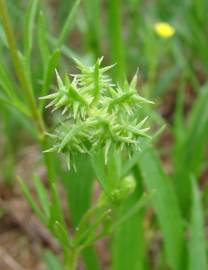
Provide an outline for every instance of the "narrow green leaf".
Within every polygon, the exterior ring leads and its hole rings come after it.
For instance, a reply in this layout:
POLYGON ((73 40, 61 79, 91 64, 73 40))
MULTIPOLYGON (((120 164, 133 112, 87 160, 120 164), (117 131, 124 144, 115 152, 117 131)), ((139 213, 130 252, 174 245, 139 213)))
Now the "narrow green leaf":
POLYGON ((50 212, 50 216, 48 222, 48 224, 49 228, 53 230, 53 227, 57 221, 60 222, 63 227, 67 230, 66 228, 66 224, 65 223, 63 211, 61 203, 60 197, 57 186, 55 183, 52 183, 51 188, 51 199, 50 212))
MULTIPOLYGON (((91 200, 94 174, 92 168, 90 161, 86 156, 81 156, 76 160, 77 168, 77 172, 72 171, 61 171, 61 178, 63 182, 67 195, 68 203, 70 211, 72 221, 74 228, 76 228, 81 219, 88 209, 89 209, 91 200)), ((87 269, 91 269, 96 270, 100 269, 98 259, 95 251, 93 247, 90 247, 83 250, 84 261, 86 265, 87 269)))
POLYGON ((63 270, 64 268, 64 267, 59 259, 57 255, 53 254, 50 250, 46 250, 48 251, 45 251, 43 257, 45 262, 47 266, 47 269, 50 270, 63 270))
POLYGON ((58 38, 57 45, 56 47, 58 48, 62 45, 69 34, 71 30, 75 20, 75 16, 76 14, 81 1, 82 0, 76 0, 70 12, 69 13, 67 18, 62 28, 62 30, 58 38))
POLYGON ((46 220, 44 214, 43 214, 33 198, 28 188, 23 179, 19 177, 18 179, 20 184, 21 189, 25 197, 33 210, 37 215, 41 221, 45 224, 46 220))
POLYGON ((124 47, 122 35, 122 22, 121 18, 122 6, 122 1, 118 0, 108 0, 107 3, 108 17, 109 43, 109 50, 112 63, 116 63, 117 65, 115 69, 114 70, 114 78, 121 82, 124 80, 125 76, 125 60, 124 47))
MULTIPOLYGON (((62 45, 60 49, 61 53, 66 57, 71 60, 72 60, 76 59, 81 60, 80 55, 78 54, 72 49, 67 45, 66 47, 66 45, 62 45)), ((58 39, 53 37, 52 35, 48 35, 47 38, 50 44, 55 48, 57 47, 56 44, 57 46, 58 39)))
POLYGON ((154 152, 153 148, 150 148, 146 151, 141 159, 139 159, 139 164, 144 181, 148 191, 157 190, 152 200, 152 206, 154 209, 161 229, 165 246, 165 250, 167 258, 168 263, 172 269, 177 270, 181 269, 181 265, 183 256, 184 241, 183 236, 183 223, 177 199, 175 195, 174 190, 169 179, 165 174, 162 168, 159 160, 154 152))
POLYGON ((197 269, 204 270, 208 269, 208 266, 206 250, 206 246, 205 229, 204 224, 203 209, 201 204, 200 191, 199 191, 196 183, 196 179, 192 179, 192 200, 191 221, 190 235, 189 254, 189 270, 193 270, 197 269))
POLYGON ((91 270, 89 269, 97 270, 101 269, 99 261, 98 254, 96 254, 96 252, 94 248, 95 247, 87 247, 89 248, 85 248, 82 252, 84 258, 85 266, 86 264, 86 269, 91 270))
MULTIPOLYGON (((11 77, 3 63, 4 62, 1 62, 0 69, 0 85, 2 90, 4 91, 8 98, 8 103, 15 106, 18 110, 24 114, 29 117, 30 115, 28 108, 26 106, 21 100, 22 96, 18 97, 16 93, 17 92, 16 85, 13 84, 10 78, 11 77)), ((5 99, 6 100, 7 100, 6 96, 5 99)))
POLYGON ((111 209, 98 209, 94 218, 93 222, 91 223, 79 233, 79 232, 77 233, 75 238, 74 240, 75 244, 82 243, 83 241, 83 246, 86 247, 93 242, 94 242, 93 239, 95 239, 96 234, 95 233, 100 226, 108 219, 109 213, 113 210, 111 209))
MULTIPOLYGON (((129 160, 124 164, 122 172, 123 177, 127 175, 129 172, 130 174, 131 169, 137 164, 139 159, 142 155, 145 150, 145 148, 148 146, 144 146, 141 152, 141 150, 135 152, 129 160)), ((145 144, 145 141, 144 142, 145 144)))
POLYGON ((28 116, 24 114, 20 111, 22 110, 18 110, 13 106, 8 106, 8 110, 10 110, 12 114, 12 115, 15 120, 16 121, 21 124, 21 126, 25 128, 25 130, 27 130, 33 139, 37 140, 37 130, 35 128, 34 124, 31 120, 31 118, 27 117, 28 116))
MULTIPOLYGON (((55 74, 55 68, 57 67, 57 63, 60 55, 60 50, 55 50, 51 55, 48 62, 46 71, 45 72, 43 81, 43 85, 41 91, 40 96, 46 96, 48 94, 50 87, 50 85, 55 74)), ((43 109, 45 102, 44 98, 43 100, 42 98, 40 105, 41 109, 43 109)))
POLYGON ((114 231, 126 222, 137 214, 139 210, 145 206, 148 203, 155 192, 151 191, 150 194, 144 194, 141 198, 136 200, 134 204, 133 204, 130 208, 128 204, 128 208, 127 206, 126 211, 124 211, 119 219, 112 225, 111 230, 112 231, 114 231))
POLYGON ((208 138, 207 134, 208 130, 208 109, 207 102, 206 102, 208 98, 208 82, 206 85, 201 88, 200 93, 196 101, 190 114, 188 124, 186 148, 187 150, 187 156, 190 157, 190 152, 194 153, 193 158, 192 164, 193 166, 193 172, 196 176, 200 174, 200 169, 201 169, 200 165, 204 151, 204 144, 205 142, 208 138))
POLYGON ((38 24, 38 39, 39 47, 41 55, 42 61, 44 68, 44 74, 45 72, 48 64, 49 54, 49 50, 47 42, 47 32, 45 18, 42 12, 39 13, 38 24))
MULTIPOLYGON (((112 247, 112 270, 124 270, 128 269, 135 270, 142 270, 144 266, 144 243, 143 220, 143 213, 138 212, 140 207, 137 208, 136 214, 130 217, 126 220, 124 224, 117 223, 117 225, 113 226, 111 230, 116 230, 113 238, 112 247)), ((125 209, 122 210, 128 211, 128 207, 132 207, 132 203, 135 203, 135 199, 134 202, 129 202, 125 204, 125 209)))
POLYGON ((97 179, 101 185, 104 191, 108 194, 110 193, 109 187, 108 184, 108 180, 106 174, 106 170, 107 166, 105 165, 104 156, 103 152, 101 151, 96 153, 95 153, 91 155, 91 160, 94 171, 97 178, 97 179))
POLYGON ((69 232, 64 228, 60 222, 56 221, 54 225, 54 232, 56 235, 62 247, 62 248, 66 250, 66 252, 69 252, 70 246, 71 240, 70 242, 69 232))
POLYGON ((191 190, 190 175, 193 175, 198 178, 202 171, 202 161, 204 156, 205 150, 204 146, 208 139, 208 108, 207 104, 208 96, 208 84, 206 84, 201 90, 193 106, 188 120, 188 124, 186 128, 186 132, 181 137, 181 133, 175 133, 176 137, 176 142, 174 150, 174 181, 176 188, 181 207, 186 216, 189 211, 191 198, 191 190))
POLYGON ((93 178, 94 176, 91 165, 88 158, 84 155, 85 156, 79 156, 76 162, 77 172, 73 171, 74 170, 68 171, 61 170, 60 174, 66 191, 68 203, 70 210, 73 226, 76 227, 84 214, 90 206, 91 197, 92 191, 93 178))
POLYGON ((41 205, 45 213, 46 217, 49 217, 50 205, 50 204, 47 192, 41 180, 38 175, 35 175, 34 180, 34 184, 36 188, 41 205))
POLYGON ((136 166, 134 168, 137 186, 135 191, 133 195, 124 203, 119 212, 117 217, 111 226, 110 231, 112 233, 114 233, 112 244, 112 270, 123 270, 127 269, 138 270, 142 270, 144 269, 146 253, 145 247, 144 232, 143 224, 144 218, 144 214, 143 207, 147 204, 151 197, 151 194, 144 195, 142 196, 143 191, 142 180, 140 173, 136 166))
POLYGON ((116 151, 115 153, 113 149, 111 149, 108 155, 108 159, 106 164, 106 162, 104 152, 105 151, 101 150, 91 154, 91 160, 94 171, 98 181, 102 187, 106 194, 110 195, 112 190, 112 189, 116 188, 122 175, 121 169, 121 156, 116 151))
POLYGON ((37 10, 39 0, 30 0, 25 16, 24 27, 24 49, 26 57, 28 58, 30 54, 32 48, 33 38, 33 31, 35 19, 35 17, 37 10))
POLYGON ((122 177, 124 177, 130 173, 132 169, 138 162, 138 161, 153 142, 157 141, 157 140, 163 132, 166 126, 164 125, 162 125, 160 129, 153 135, 151 139, 147 138, 149 139, 144 138, 140 139, 139 144, 140 142, 140 150, 134 152, 130 159, 127 160, 124 164, 122 170, 122 177))

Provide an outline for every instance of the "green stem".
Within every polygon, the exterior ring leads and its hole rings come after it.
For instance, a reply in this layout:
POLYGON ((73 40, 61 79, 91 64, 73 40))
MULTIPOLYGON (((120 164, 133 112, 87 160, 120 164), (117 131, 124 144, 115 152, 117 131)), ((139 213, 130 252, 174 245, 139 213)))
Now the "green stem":
MULTIPOLYGON (((10 20, 7 7, 5 0, 0 0, 0 15, 5 33, 6 35, 9 48, 16 75, 21 87, 29 107, 31 114, 31 116, 35 123, 37 130, 39 142, 43 151, 47 149, 48 141, 47 143, 47 138, 45 135, 45 126, 44 121, 41 115, 38 107, 36 101, 33 90, 30 84, 27 79, 25 72, 19 57, 18 51, 14 34, 10 20)), ((50 154, 45 154, 44 157, 45 164, 47 168, 48 172, 49 179, 50 181, 54 180, 54 171, 52 161, 50 154)))
MULTIPOLYGON (((47 172, 49 183, 52 184, 55 182, 55 177, 56 179, 54 164, 53 153, 43 153, 44 163, 47 169, 47 172)), ((42 151, 49 149, 49 145, 47 137, 46 137, 44 133, 44 136, 40 138, 39 142, 41 146, 42 151)))
POLYGON ((70 253, 65 263, 65 270, 75 270, 77 269, 78 259, 79 253, 77 249, 72 249, 70 252, 70 253))
POLYGON ((122 36, 121 11, 121 0, 109 0, 107 1, 108 5, 108 10, 109 40, 109 49, 111 56, 112 63, 113 62, 117 64, 117 65, 115 69, 115 73, 114 75, 115 79, 122 82, 125 76, 125 60, 124 45, 122 36))

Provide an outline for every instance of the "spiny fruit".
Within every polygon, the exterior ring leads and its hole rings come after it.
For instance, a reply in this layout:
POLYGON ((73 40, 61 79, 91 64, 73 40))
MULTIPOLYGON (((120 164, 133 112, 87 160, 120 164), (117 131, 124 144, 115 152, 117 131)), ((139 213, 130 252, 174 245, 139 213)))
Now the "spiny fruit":
POLYGON ((62 114, 60 123, 53 133, 49 135, 53 138, 54 142, 53 147, 47 151, 55 151, 64 153, 67 158, 68 168, 72 164, 76 153, 90 153, 102 148, 104 149, 105 161, 107 164, 109 150, 112 149, 120 151, 126 150, 130 156, 132 151, 139 148, 139 137, 150 137, 147 133, 149 128, 145 126, 147 117, 141 120, 139 113, 142 104, 152 102, 138 95, 136 88, 137 78, 136 74, 129 84, 126 80, 122 86, 113 84, 111 78, 105 73, 114 66, 101 67, 102 57, 92 66, 87 66, 75 59, 75 61, 80 72, 79 74, 71 75, 73 81, 67 76, 62 80, 56 71, 58 86, 57 92, 41 98, 52 100, 46 107, 53 107, 53 111, 60 109, 62 114))

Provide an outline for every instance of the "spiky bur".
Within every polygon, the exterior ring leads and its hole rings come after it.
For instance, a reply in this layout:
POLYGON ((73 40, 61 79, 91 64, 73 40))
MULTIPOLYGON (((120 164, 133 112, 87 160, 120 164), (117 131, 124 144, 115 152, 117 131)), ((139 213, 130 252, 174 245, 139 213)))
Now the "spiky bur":
POLYGON ((139 116, 140 108, 144 103, 153 103, 148 100, 138 95, 136 88, 137 74, 134 77, 130 84, 126 81, 123 86, 114 85, 110 77, 105 73, 114 66, 101 67, 102 58, 100 58, 93 66, 89 67, 76 60, 75 61, 81 74, 71 75, 72 81, 66 76, 63 82, 57 71, 58 91, 42 98, 52 100, 46 107, 53 107, 53 111, 60 109, 62 113, 62 121, 51 136, 54 140, 54 145, 49 151, 63 152, 66 156, 69 169, 76 153, 90 153, 99 149, 104 149, 105 157, 105 162, 107 162, 109 150, 112 149, 121 151, 126 150, 130 156, 133 150, 139 149, 139 139, 142 137, 148 137, 146 123, 147 117, 141 121, 139 116))

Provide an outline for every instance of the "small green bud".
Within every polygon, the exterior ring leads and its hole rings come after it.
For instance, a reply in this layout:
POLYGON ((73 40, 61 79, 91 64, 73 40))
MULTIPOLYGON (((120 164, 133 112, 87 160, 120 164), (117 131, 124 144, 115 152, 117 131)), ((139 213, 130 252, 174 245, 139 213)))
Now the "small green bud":
POLYGON ((100 207, 106 206, 112 203, 113 204, 117 205, 124 201, 125 200, 134 192, 136 187, 136 183, 135 178, 131 175, 129 175, 121 180, 120 184, 118 187, 111 191, 110 195, 105 193, 106 192, 101 192, 97 202, 97 206, 100 207))
POLYGON ((127 197, 131 195, 135 190, 136 186, 136 182, 134 177, 131 175, 130 175, 126 177, 121 181, 121 192, 123 197, 127 197))
POLYGON ((136 187, 136 182, 133 176, 130 175, 121 180, 120 185, 120 186, 112 191, 111 195, 111 199, 113 203, 120 203, 128 198, 134 191, 136 187))

